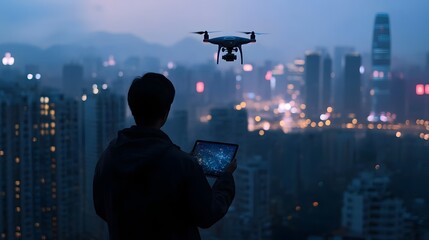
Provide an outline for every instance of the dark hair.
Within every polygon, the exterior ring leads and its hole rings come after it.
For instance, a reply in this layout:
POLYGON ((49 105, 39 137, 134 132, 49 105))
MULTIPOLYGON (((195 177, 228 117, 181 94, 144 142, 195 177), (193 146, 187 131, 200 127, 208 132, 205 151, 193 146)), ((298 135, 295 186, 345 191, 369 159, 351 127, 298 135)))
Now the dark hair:
POLYGON ((143 75, 142 77, 138 77, 133 80, 128 92, 128 104, 136 122, 136 124, 149 125, 153 125, 169 111, 175 95, 175 90, 173 85, 170 80, 165 77, 164 75, 150 72, 143 75))

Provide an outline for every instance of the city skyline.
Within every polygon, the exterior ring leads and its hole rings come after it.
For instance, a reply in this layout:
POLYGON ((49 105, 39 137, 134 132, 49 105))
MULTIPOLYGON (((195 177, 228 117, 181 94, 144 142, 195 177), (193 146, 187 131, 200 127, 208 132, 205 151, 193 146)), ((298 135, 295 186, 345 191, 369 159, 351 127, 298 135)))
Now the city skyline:
POLYGON ((191 0, 184 2, 164 1, 160 3, 151 2, 123 1, 116 3, 112 1, 78 1, 63 3, 50 0, 37 0, 30 3, 8 2, 0 3, 0 27, 5 33, 0 36, 0 43, 11 42, 23 42, 46 47, 55 43, 69 43, 82 38, 87 33, 97 31, 133 34, 150 42, 165 45, 171 45, 185 38, 190 37, 189 32, 199 30, 221 30, 228 34, 234 34, 238 30, 252 30, 271 33, 257 41, 261 46, 281 50, 285 58, 292 59, 299 56, 302 51, 319 46, 325 46, 331 49, 338 45, 354 46, 360 53, 370 52, 372 34, 369 30, 374 22, 374 16, 381 11, 391 16, 393 58, 399 57, 405 61, 421 64, 424 59, 424 53, 428 50, 429 32, 425 30, 424 23, 429 21, 428 17, 424 10, 429 8, 429 3, 420 0, 410 4, 404 0, 392 2, 384 1, 357 1, 344 3, 340 0, 287 2, 277 0, 266 4, 254 2, 238 2, 230 3, 222 2, 210 3, 198 2, 191 0))

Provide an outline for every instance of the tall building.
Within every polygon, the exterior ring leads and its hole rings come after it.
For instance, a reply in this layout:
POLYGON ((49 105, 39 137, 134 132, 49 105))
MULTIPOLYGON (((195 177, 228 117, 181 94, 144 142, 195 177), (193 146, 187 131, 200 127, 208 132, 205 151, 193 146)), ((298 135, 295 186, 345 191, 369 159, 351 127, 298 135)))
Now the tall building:
POLYGON ((270 235, 269 196, 269 179, 268 162, 263 160, 261 156, 254 156, 246 162, 239 165, 237 169, 237 191, 235 205, 237 207, 237 211, 242 221, 239 232, 241 233, 241 239, 269 239, 270 235))
POLYGON ((111 140, 115 138, 118 131, 124 127, 126 114, 125 109, 125 100, 123 96, 116 95, 111 92, 107 84, 93 84, 91 93, 86 93, 81 96, 80 113, 80 149, 83 162, 81 162, 82 176, 82 198, 83 206, 81 209, 83 217, 82 221, 84 238, 93 239, 105 239, 107 229, 103 221, 96 214, 93 206, 92 187, 93 176, 98 159, 111 140))
POLYGON ((77 116, 77 103, 52 90, 40 88, 36 85, 30 84, 26 87, 12 84, 8 86, 3 85, 0 91, 1 119, 0 154, 1 173, 0 188, 0 209, 2 213, 1 220, 0 235, 2 239, 76 239, 79 231, 78 223, 79 193, 77 138, 78 127, 77 116))
POLYGON ((321 103, 320 99, 321 99, 320 93, 321 77, 321 58, 320 54, 316 53, 310 53, 306 55, 305 60, 305 94, 306 114, 308 118, 314 119, 318 119, 322 111, 321 103))
POLYGON ((355 51, 353 47, 345 46, 339 46, 334 48, 333 70, 334 72, 333 85, 332 89, 333 91, 333 101, 334 109, 341 110, 342 110, 343 106, 343 98, 344 80, 343 78, 344 76, 345 56, 350 53, 352 53, 355 51))
POLYGON ((426 54, 426 65, 425 70, 426 68, 426 73, 429 74, 429 52, 427 53, 426 54))
POLYGON ((328 54, 327 53, 324 57, 323 62, 323 68, 322 85, 321 90, 322 90, 321 94, 322 102, 322 110, 332 106, 332 70, 332 60, 328 54))
POLYGON ((361 56, 356 53, 354 54, 347 54, 345 57, 344 83, 343 100, 344 98, 344 107, 342 111, 344 118, 355 119, 353 118, 362 119, 362 97, 361 86, 362 88, 361 79, 361 75, 360 68, 362 64, 361 56))
POLYGON ((390 90, 389 81, 391 74, 390 70, 391 62, 391 43, 390 32, 389 15, 382 13, 376 15, 373 34, 372 49, 372 87, 371 91, 372 99, 372 106, 369 121, 387 121, 386 116, 390 109, 389 98, 390 100, 390 90))
POLYGON ((393 239, 415 239, 413 238, 408 238, 412 230, 407 222, 410 217, 401 200, 393 196, 389 189, 390 178, 387 176, 379 175, 373 172, 365 172, 353 180, 343 195, 342 225, 349 233, 369 239, 378 239, 382 240, 393 239))
POLYGON ((64 94, 71 97, 77 97, 81 95, 83 87, 84 87, 84 81, 83 77, 84 75, 83 66, 79 65, 80 64, 70 63, 72 64, 67 64, 63 66, 62 72, 63 90, 64 94))

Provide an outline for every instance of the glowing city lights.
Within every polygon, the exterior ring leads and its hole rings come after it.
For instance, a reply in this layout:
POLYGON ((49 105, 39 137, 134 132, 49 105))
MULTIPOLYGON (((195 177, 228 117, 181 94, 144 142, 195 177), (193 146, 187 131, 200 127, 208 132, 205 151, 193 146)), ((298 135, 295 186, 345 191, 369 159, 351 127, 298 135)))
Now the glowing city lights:
POLYGON ((272 75, 272 71, 267 71, 267 73, 265 75, 265 80, 269 81, 270 79, 271 81, 272 75))
POLYGON ((416 94, 419 95, 424 95, 425 93, 425 88, 423 84, 417 84, 416 87, 416 94))
POLYGON ((248 72, 254 71, 253 70, 253 65, 249 64, 244 64, 243 67, 243 71, 248 72))
POLYGON ((103 85, 102 83, 102 89, 105 90, 109 87, 108 86, 105 82, 103 85))
POLYGON ((110 55, 108 59, 109 60, 104 61, 103 64, 104 67, 111 67, 116 65, 116 61, 113 55, 110 55))
POLYGON ((169 69, 173 69, 175 66, 174 62, 170 62, 172 61, 168 62, 167 67, 169 69))
POLYGON ((205 89, 205 87, 204 82, 200 81, 196 83, 196 92, 199 93, 203 93, 205 89))
POLYGON ((32 80, 33 78, 33 74, 27 74, 27 78, 28 80, 32 80))
POLYGON ((81 101, 86 101, 87 99, 87 95, 85 94, 83 94, 81 98, 83 100, 81 101))
POLYGON ((8 66, 9 64, 9 66, 13 65, 15 61, 14 56, 13 58, 10 52, 6 52, 3 58, 2 59, 2 64, 6 66, 8 66))

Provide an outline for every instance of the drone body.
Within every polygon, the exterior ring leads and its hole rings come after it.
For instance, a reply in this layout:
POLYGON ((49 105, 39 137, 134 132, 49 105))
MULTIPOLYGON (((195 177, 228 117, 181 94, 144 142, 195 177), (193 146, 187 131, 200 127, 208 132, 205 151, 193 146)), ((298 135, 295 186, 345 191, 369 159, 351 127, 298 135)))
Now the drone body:
POLYGON ((225 36, 213 38, 209 38, 209 35, 207 31, 202 31, 193 33, 200 34, 204 34, 203 42, 206 42, 218 45, 217 58, 217 65, 219 62, 219 57, 220 51, 225 52, 226 50, 226 54, 221 58, 228 62, 235 61, 238 57, 233 53, 239 51, 241 59, 241 64, 243 64, 243 60, 242 45, 256 42, 255 32, 241 32, 245 34, 250 34, 250 38, 246 38, 234 36, 225 36))

